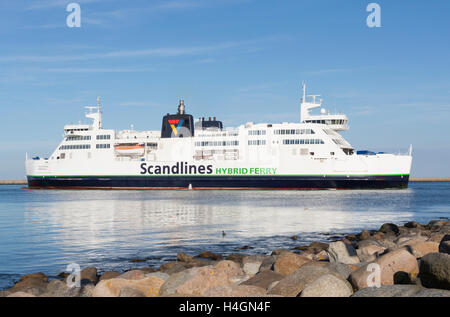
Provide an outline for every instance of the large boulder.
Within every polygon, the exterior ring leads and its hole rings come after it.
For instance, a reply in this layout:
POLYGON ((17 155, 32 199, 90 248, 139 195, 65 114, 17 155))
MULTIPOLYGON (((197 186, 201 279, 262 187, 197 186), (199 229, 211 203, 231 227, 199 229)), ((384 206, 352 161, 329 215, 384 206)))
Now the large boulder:
POLYGON ((144 293, 141 291, 137 289, 125 286, 121 288, 119 293, 118 297, 146 297, 144 293))
POLYGON ((5 297, 36 297, 36 296, 26 292, 18 291, 19 292, 15 292, 8 295, 5 297))
POLYGON ((79 296, 80 292, 80 288, 76 287, 68 287, 67 284, 59 280, 53 280, 48 283, 47 287, 46 292, 40 295, 42 297, 75 297, 79 296))
POLYGON ((40 272, 38 273, 33 273, 22 276, 19 281, 23 281, 29 278, 37 278, 41 279, 45 282, 49 281, 48 280, 48 278, 44 273, 40 272))
POLYGON ((438 242, 438 243, 443 239, 446 234, 439 232, 431 232, 429 236, 428 237, 428 241, 438 242))
POLYGON ((119 275, 118 278, 120 278, 130 280, 139 280, 144 279, 146 274, 144 271, 138 270, 131 270, 119 275))
POLYGON ((333 272, 337 273, 340 276, 344 279, 347 280, 351 273, 358 268, 357 266, 353 265, 349 265, 337 262, 328 262, 323 266, 333 272))
POLYGON ((98 279, 97 269, 94 267, 88 267, 84 269, 83 269, 80 274, 80 280, 88 280, 92 283, 94 284, 97 283, 98 279))
POLYGON ((422 289, 422 290, 415 294, 414 297, 450 297, 450 291, 446 290, 434 289, 422 289))
POLYGON ((40 277, 30 277, 16 283, 11 289, 8 290, 12 293, 19 292, 29 293, 35 296, 38 296, 46 292, 47 287, 48 283, 43 279, 40 277))
POLYGON ((269 294, 279 295, 287 297, 295 297, 306 288, 306 287, 317 279, 327 274, 337 274, 333 272, 326 268, 319 266, 313 266, 305 265, 293 273, 285 277, 281 280, 274 286, 269 288, 269 294))
POLYGON ((369 287, 359 290, 352 295, 352 297, 410 297, 415 295, 423 289, 416 285, 383 285, 380 287, 369 287))
POLYGON ((270 270, 266 270, 259 273, 254 276, 241 284, 242 285, 246 285, 255 286, 263 288, 267 290, 270 285, 275 282, 279 281, 284 278, 283 277, 283 276, 270 270))
POLYGON ((147 297, 153 297, 158 296, 161 286, 165 283, 161 278, 150 276, 152 277, 146 277, 142 279, 137 280, 120 278, 114 278, 106 280, 100 281, 95 287, 92 294, 93 297, 118 297, 120 293, 123 288, 131 288, 143 293, 147 297))
POLYGON ((442 253, 450 254, 450 234, 448 234, 444 236, 440 242, 439 247, 439 252, 442 253))
POLYGON ((439 251, 439 243, 430 241, 426 241, 422 242, 417 242, 409 244, 406 246, 407 250, 413 254, 416 258, 421 258, 426 255, 430 253, 434 253, 439 251))
POLYGON ((229 278, 232 278, 237 276, 244 275, 244 273, 239 264, 235 262, 227 260, 225 260, 218 262, 215 266, 216 270, 225 272, 229 278))
POLYGON ((357 255, 356 251, 352 246, 341 241, 338 241, 330 243, 328 250, 327 250, 330 262, 338 262, 346 264, 352 264, 361 263, 357 255))
POLYGON ((428 239, 428 237, 418 234, 403 234, 405 235, 401 235, 394 240, 394 242, 398 248, 413 244, 416 244, 427 241, 428 239))
POLYGON ((214 267, 212 266, 196 267, 171 275, 162 286, 160 290, 160 296, 167 296, 179 294, 198 296, 203 296, 204 292, 209 289, 216 286, 224 286, 233 284, 232 278, 244 274, 237 263, 230 261, 221 261, 214 267))
POLYGON ((80 290, 79 297, 92 297, 93 292, 95 288, 94 284, 89 284, 82 286, 80 290))
POLYGON ((445 226, 447 221, 443 220, 432 220, 424 227, 427 228, 429 230, 436 231, 440 230, 443 226, 445 226))
POLYGON ((112 271, 109 271, 105 272, 100 276, 99 281, 105 280, 118 277, 118 276, 122 274, 120 272, 112 271))
POLYGON ((420 262, 420 278, 422 285, 428 288, 436 288, 450 290, 450 255, 443 253, 430 253, 423 257, 420 262))
POLYGON ((357 249, 356 252, 359 258, 362 262, 372 261, 374 260, 387 249, 383 247, 378 245, 373 244, 369 244, 369 245, 364 246, 357 249))
POLYGON ((351 285, 345 280, 329 273, 320 277, 308 285, 301 293, 300 297, 348 297, 352 295, 353 291, 351 285))
POLYGON ((423 227, 417 222, 413 221, 409 222, 408 222, 404 224, 404 227, 407 228, 419 228, 423 227))
POLYGON ((380 281, 381 285, 390 285, 394 284, 394 276, 400 272, 405 272, 412 280, 416 277, 419 271, 416 258, 409 252, 403 249, 399 249, 385 254, 376 259, 374 262, 365 264, 357 270, 350 274, 349 280, 355 289, 360 289, 368 287, 372 281, 370 280, 375 276, 375 272, 372 271, 372 263, 379 265, 380 273, 380 281))
POLYGON ((208 297, 258 297, 265 296, 267 293, 265 289, 260 287, 248 285, 229 285, 225 286, 216 286, 209 289, 204 292, 203 296, 208 297))
POLYGON ((182 262, 170 262, 164 264, 159 267, 159 271, 170 275, 183 271, 186 269, 187 269, 186 264, 182 262))
POLYGON ((267 256, 264 256, 259 270, 260 272, 270 270, 274 269, 273 268, 273 264, 275 263, 276 257, 271 255, 267 256))
POLYGON ((298 269, 303 265, 311 261, 308 257, 307 257, 290 252, 282 252, 277 258, 274 264, 274 272, 278 273, 283 276, 286 276, 292 273, 298 269))
POLYGON ((398 226, 394 224, 390 223, 386 223, 382 225, 378 231, 388 235, 398 235, 400 231, 398 226))
POLYGON ((245 274, 249 276, 253 276, 258 273, 263 262, 264 258, 263 256, 253 255, 244 258, 242 262, 243 266, 242 268, 245 274))
POLYGON ((149 273, 144 276, 147 277, 151 277, 151 276, 160 278, 161 279, 164 281, 165 281, 171 276, 167 274, 162 272, 152 272, 154 273, 149 273))

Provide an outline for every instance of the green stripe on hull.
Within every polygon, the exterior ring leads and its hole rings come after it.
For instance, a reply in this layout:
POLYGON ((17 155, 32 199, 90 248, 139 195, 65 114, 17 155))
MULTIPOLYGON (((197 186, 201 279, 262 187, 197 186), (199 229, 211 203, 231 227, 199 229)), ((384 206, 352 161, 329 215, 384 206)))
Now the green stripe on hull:
POLYGON ((268 174, 264 175, 222 175, 210 174, 200 175, 178 174, 171 174, 169 175, 160 174, 156 175, 27 175, 27 177, 57 178, 85 177, 149 177, 374 177, 397 176, 409 176, 409 174, 282 174, 272 175, 268 174))

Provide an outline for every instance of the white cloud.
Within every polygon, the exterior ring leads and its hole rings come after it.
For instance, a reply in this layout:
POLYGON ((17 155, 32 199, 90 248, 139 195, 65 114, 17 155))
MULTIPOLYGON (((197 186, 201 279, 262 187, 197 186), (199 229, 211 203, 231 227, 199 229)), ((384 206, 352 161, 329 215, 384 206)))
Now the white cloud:
POLYGON ((153 68, 128 67, 116 68, 94 68, 74 67, 68 68, 55 68, 33 69, 28 70, 34 71, 56 73, 117 73, 138 72, 151 72, 156 70, 153 68))
POLYGON ((198 55, 215 52, 223 51, 235 48, 265 44, 286 37, 273 36, 269 37, 250 40, 225 42, 207 45, 191 46, 169 47, 145 49, 127 50, 119 50, 107 52, 69 55, 56 55, 52 56, 38 55, 26 55, 0 56, 0 62, 60 62, 75 61, 99 59, 112 58, 150 57, 172 57, 192 55, 198 55))
POLYGON ((36 10, 49 9, 59 7, 66 7, 69 3, 74 2, 75 2, 81 5, 82 4, 92 3, 97 2, 106 1, 104 0, 72 0, 74 1, 68 0, 41 0, 39 1, 33 0, 31 5, 30 3, 30 5, 26 7, 26 10, 36 10))
POLYGON ((118 105, 120 106, 131 107, 147 106, 156 107, 161 105, 160 103, 154 102, 143 102, 129 101, 127 102, 122 102, 118 105))

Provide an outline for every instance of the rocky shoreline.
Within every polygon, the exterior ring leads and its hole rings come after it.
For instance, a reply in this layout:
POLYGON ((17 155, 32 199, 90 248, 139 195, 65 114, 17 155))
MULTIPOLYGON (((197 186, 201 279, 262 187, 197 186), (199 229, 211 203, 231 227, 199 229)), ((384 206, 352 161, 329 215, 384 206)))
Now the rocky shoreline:
POLYGON ((81 269, 77 285, 70 287, 68 282, 74 278, 70 273, 61 273, 58 279, 50 280, 44 273, 36 273, 23 276, 10 288, 0 292, 0 297, 281 297, 450 297, 450 220, 434 220, 425 225, 414 222, 409 222, 400 227, 394 224, 383 224, 379 230, 369 231, 365 230, 357 234, 350 234, 341 239, 329 243, 315 242, 290 249, 276 249, 269 255, 249 255, 241 253, 235 253, 225 256, 205 251, 195 256, 179 253, 176 261, 166 263, 157 268, 149 267, 123 272, 106 272, 99 274, 97 268, 92 267, 81 269))

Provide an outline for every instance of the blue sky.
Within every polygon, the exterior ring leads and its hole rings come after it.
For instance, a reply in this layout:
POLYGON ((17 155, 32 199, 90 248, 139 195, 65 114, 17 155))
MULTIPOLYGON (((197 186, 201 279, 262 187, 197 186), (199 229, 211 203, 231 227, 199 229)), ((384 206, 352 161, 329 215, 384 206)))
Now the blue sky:
POLYGON ((84 121, 84 106, 94 104, 97 96, 102 96, 105 128, 128 129, 132 123, 137 130, 160 129, 162 115, 176 110, 178 99, 184 98, 188 111, 196 117, 216 116, 228 126, 236 126, 247 121, 262 122, 298 121, 299 112, 300 82, 306 80, 309 93, 322 94, 325 108, 348 114, 351 129, 343 134, 355 148, 394 151, 406 151, 410 143, 414 145, 413 176, 450 176, 450 35, 450 2, 441 0, 421 1, 377 1, 381 7, 381 28, 368 28, 366 6, 373 1, 355 0, 342 1, 334 0, 165 0, 77 0, 81 7, 81 28, 67 28, 66 23, 66 5, 73 1, 57 0, 0 0, 0 106, 2 111, 0 130, 0 179, 23 178, 25 152, 42 156, 51 153, 61 139, 63 124, 84 121))

